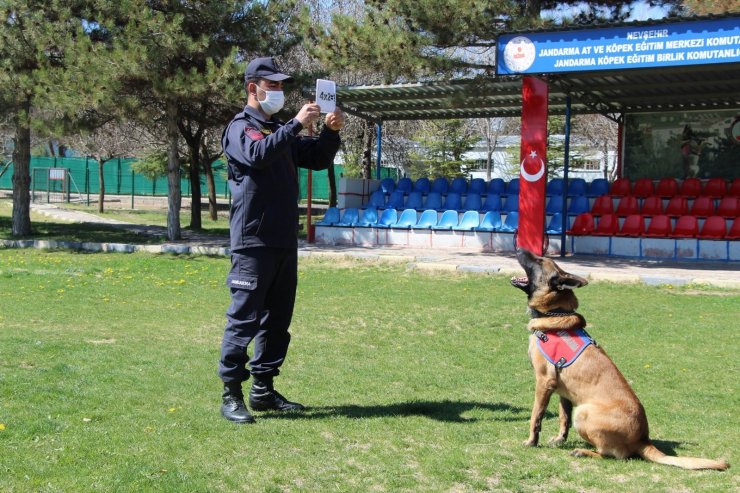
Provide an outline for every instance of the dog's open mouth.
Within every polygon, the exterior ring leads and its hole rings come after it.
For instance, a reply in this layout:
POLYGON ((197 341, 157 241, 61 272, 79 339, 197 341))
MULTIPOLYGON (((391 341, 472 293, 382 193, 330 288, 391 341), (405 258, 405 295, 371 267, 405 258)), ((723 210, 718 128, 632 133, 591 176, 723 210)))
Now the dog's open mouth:
POLYGON ((510 281, 511 284, 515 287, 517 287, 521 289, 527 289, 528 285, 529 285, 529 281, 528 277, 524 276, 520 277, 512 277, 510 281))

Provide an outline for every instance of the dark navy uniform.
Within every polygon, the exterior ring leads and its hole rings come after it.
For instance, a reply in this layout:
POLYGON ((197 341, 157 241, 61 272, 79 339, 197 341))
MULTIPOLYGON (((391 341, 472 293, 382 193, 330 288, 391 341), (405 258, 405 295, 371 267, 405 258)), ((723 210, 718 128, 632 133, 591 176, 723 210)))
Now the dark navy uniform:
POLYGON ((319 137, 298 136, 303 126, 296 118, 284 124, 274 119, 267 119, 258 111, 248 106, 229 123, 223 133, 222 144, 228 163, 228 180, 232 197, 230 224, 232 266, 227 281, 231 294, 231 303, 226 314, 227 322, 222 343, 219 375, 225 383, 244 382, 248 377, 246 347, 254 340, 253 356, 249 363, 252 375, 270 377, 277 375, 286 355, 290 339, 288 330, 293 312, 297 282, 298 191, 297 166, 321 171, 331 165, 340 145, 339 133, 324 126, 319 137))

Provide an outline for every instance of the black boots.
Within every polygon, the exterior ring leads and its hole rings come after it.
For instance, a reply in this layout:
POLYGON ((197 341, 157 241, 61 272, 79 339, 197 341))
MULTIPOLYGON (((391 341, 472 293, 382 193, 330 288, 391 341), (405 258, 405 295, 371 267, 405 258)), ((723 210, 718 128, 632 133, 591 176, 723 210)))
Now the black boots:
POLYGON ((223 402, 221 408, 221 414, 228 420, 239 424, 250 423, 254 423, 255 419, 246 408, 241 387, 241 383, 230 383, 224 385, 223 402))
POLYGON ((291 402, 286 399, 278 392, 274 389, 272 376, 253 376, 253 381, 249 396, 249 405, 252 410, 259 411, 275 410, 280 411, 299 411, 306 408, 299 403, 291 402))

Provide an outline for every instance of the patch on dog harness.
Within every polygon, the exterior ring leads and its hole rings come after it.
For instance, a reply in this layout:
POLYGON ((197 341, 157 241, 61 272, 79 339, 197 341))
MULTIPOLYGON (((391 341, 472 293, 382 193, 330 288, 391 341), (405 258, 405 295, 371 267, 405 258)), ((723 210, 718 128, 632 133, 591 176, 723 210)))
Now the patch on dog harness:
POLYGON ((595 342, 584 329, 571 329, 570 330, 534 331, 534 334, 537 338, 537 347, 545 358, 551 363, 559 369, 571 365, 580 355, 585 348, 595 342))

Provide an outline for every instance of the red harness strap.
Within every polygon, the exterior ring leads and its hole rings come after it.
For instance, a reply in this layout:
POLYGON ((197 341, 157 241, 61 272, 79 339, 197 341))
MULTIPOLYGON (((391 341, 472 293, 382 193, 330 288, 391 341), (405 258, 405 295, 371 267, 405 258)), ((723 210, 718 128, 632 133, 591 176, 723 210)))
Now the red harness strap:
POLYGON ((595 342, 584 329, 569 329, 566 330, 534 331, 534 334, 537 338, 537 346, 544 357, 558 369, 566 367, 575 362, 585 348, 595 342))

